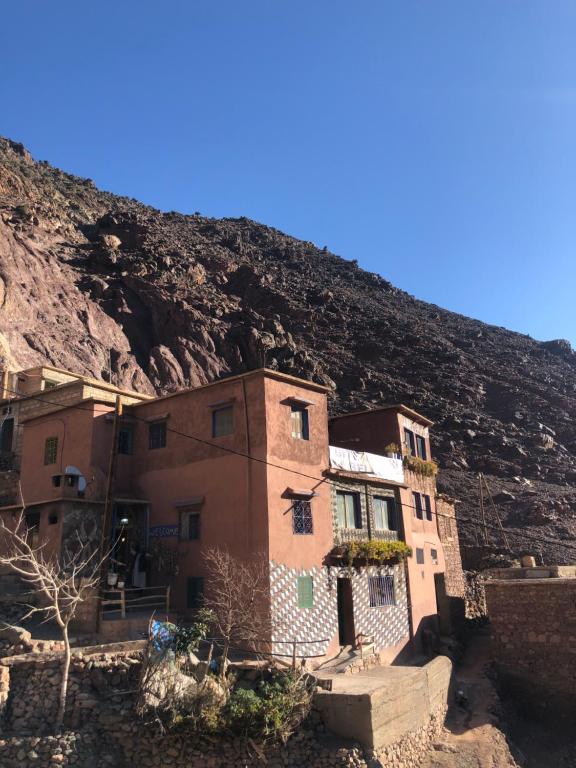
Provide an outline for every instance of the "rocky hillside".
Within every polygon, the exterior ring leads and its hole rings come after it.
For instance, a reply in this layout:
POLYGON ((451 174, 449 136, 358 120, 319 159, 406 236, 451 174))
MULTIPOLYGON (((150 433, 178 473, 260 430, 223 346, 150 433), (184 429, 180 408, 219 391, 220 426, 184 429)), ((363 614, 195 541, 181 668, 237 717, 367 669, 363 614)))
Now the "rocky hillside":
MULTIPOLYGON (((513 546, 519 551, 543 551, 550 560, 576 560, 576 354, 565 340, 539 341, 423 303, 349 261, 247 219, 212 219, 196 214, 162 213, 133 200, 98 191, 91 180, 75 177, 33 159, 21 145, 0 138, 0 354, 13 366, 30 366, 43 362, 97 376, 123 386, 156 393, 202 384, 220 376, 264 365, 332 386, 332 412, 402 400, 435 419, 434 450, 442 468, 441 488, 459 498, 463 536, 473 543, 476 528, 464 521, 477 518, 477 472, 486 473, 505 526, 518 530, 513 546)), ((502 543, 494 532, 493 546, 502 543)))

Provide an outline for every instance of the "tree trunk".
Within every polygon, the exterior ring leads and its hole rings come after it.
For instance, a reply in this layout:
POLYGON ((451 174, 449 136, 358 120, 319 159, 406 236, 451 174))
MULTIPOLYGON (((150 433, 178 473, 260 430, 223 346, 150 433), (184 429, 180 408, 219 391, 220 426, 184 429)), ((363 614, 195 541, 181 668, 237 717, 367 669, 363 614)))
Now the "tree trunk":
POLYGON ((230 643, 229 639, 225 639, 224 641, 222 653, 220 661, 221 666, 220 673, 222 680, 224 680, 226 675, 226 669, 228 658, 229 653, 230 643))
POLYGON ((71 657, 71 651, 68 633, 68 625, 66 624, 62 629, 62 633, 65 649, 64 662, 63 662, 58 711, 56 721, 56 730, 61 730, 64 721, 68 684, 69 673, 71 657))

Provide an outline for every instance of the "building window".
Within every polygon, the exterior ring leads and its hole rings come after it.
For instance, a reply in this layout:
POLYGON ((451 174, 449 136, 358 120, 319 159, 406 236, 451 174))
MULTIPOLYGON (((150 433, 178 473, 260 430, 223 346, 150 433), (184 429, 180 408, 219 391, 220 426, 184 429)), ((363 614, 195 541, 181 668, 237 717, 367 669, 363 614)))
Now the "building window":
POLYGON ((128 425, 125 425, 120 427, 118 435, 118 454, 129 455, 133 454, 134 436, 134 430, 132 426, 128 425))
POLYGON ((296 405, 291 405, 291 432, 292 438, 307 440, 309 439, 309 427, 308 412, 306 408, 296 405))
POLYGON ((45 440, 44 464, 47 465, 55 464, 57 460, 58 438, 56 437, 50 437, 45 440))
POLYGON ((434 565, 438 565, 438 553, 436 549, 432 549, 430 550, 431 560, 434 565))
POLYGON ((59 382, 45 379, 43 385, 43 389, 44 391, 51 390, 55 388, 59 385, 59 382))
POLYGON ((415 436, 411 430, 404 428, 404 434, 405 442, 408 453, 413 456, 417 456, 415 436))
POLYGON ((0 426, 0 453, 8 453, 12 450, 14 430, 14 418, 4 418, 0 426))
POLYGON ((184 510, 180 512, 180 522, 179 531, 181 540, 186 541, 198 540, 200 537, 200 511, 197 509, 193 510, 184 510))
POLYGON ((416 563, 422 565, 424 564, 424 549, 420 548, 416 548, 416 563))
POLYGON ((393 531, 397 530, 395 506, 395 501, 393 497, 379 497, 375 496, 373 499, 374 523, 377 530, 388 530, 393 531))
POLYGON ((159 421, 149 424, 149 449, 158 449, 166 446, 166 421, 159 421))
POLYGON ((426 460, 427 458, 426 442, 425 438, 419 435, 414 436, 416 440, 417 454, 421 459, 426 460))
POLYGON ((394 575, 386 575, 384 576, 368 577, 369 599, 370 607, 392 606, 396 604, 396 600, 394 582, 394 575))
POLYGON ((311 502, 307 500, 294 500, 292 509, 293 517, 293 530, 294 534, 313 534, 313 520, 312 515, 311 502))
POLYGON ((421 494, 417 492, 413 492, 414 509, 416 518, 422 520, 423 520, 423 513, 422 498, 421 494))
POLYGON ((337 493, 337 508, 338 524, 340 528, 354 528, 358 529, 362 528, 362 524, 359 493, 354 493, 339 491, 337 493))
POLYGON ((60 475, 55 475, 52 477, 52 481, 53 487, 59 487, 61 486, 61 482, 62 476, 60 475))
POLYGON ((187 582, 187 608, 191 610, 197 610, 202 606, 204 593, 204 581, 203 577, 188 577, 187 582))
POLYGON ((217 409, 212 412, 212 437, 220 437, 232 434, 234 430, 233 415, 233 406, 226 406, 228 407, 217 409))
POLYGON ((432 521, 432 514, 431 499, 429 495, 423 495, 424 505, 425 506, 426 518, 428 521, 432 521))
POLYGON ((54 525, 58 523, 58 515, 56 514, 52 514, 48 516, 48 524, 50 525, 54 525))
POLYGON ((302 576, 297 578, 298 602, 298 608, 313 608, 313 578, 310 576, 302 576))
POLYGON ((76 475, 64 475, 65 483, 66 487, 76 487, 78 483, 78 476, 76 475))

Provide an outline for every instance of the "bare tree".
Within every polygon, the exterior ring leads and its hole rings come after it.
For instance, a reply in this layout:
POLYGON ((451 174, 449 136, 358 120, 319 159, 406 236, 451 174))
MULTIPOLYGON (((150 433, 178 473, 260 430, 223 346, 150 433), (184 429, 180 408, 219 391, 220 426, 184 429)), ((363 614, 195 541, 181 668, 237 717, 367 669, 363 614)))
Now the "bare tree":
POLYGON ((269 575, 267 559, 259 556, 249 561, 243 561, 234 557, 226 550, 213 548, 206 551, 203 556, 209 579, 209 590, 204 600, 204 604, 214 615, 214 626, 223 643, 221 662, 221 673, 224 677, 226 665, 231 647, 236 644, 245 649, 255 649, 262 646, 271 635, 271 621, 267 606, 269 593, 269 575))
POLYGON ((35 546, 32 542, 31 532, 26 523, 24 509, 10 528, 4 518, 0 516, 0 566, 8 567, 30 587, 30 593, 38 603, 30 605, 24 619, 36 614, 44 615, 46 621, 53 620, 59 627, 64 645, 64 656, 56 721, 56 728, 61 728, 64 719, 71 657, 69 626, 81 604, 93 597, 100 580, 100 569, 104 558, 100 558, 98 548, 93 546, 89 549, 78 535, 73 548, 60 555, 46 553, 46 544, 35 546))

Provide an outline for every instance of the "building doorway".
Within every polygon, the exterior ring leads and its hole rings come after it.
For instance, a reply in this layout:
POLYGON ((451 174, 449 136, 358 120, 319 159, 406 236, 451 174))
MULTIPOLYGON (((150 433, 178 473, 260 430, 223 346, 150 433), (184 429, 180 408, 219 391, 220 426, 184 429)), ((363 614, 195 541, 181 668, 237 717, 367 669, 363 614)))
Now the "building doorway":
POLYGON ((342 577, 337 579, 337 598, 338 618, 339 640, 340 646, 349 645, 353 646, 355 642, 355 635, 353 601, 352 583, 351 579, 342 577))

